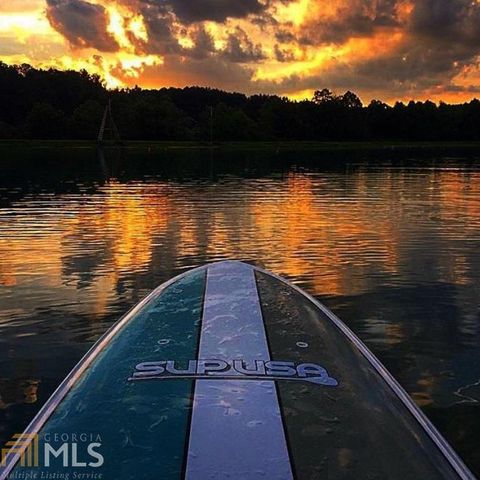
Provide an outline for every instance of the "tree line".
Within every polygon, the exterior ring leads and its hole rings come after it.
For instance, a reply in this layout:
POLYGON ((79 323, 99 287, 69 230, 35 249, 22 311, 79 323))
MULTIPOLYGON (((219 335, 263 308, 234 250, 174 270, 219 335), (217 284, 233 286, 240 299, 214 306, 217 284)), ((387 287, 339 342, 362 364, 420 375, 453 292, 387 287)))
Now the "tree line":
POLYGON ((364 106, 358 96, 350 91, 338 96, 328 89, 318 89, 311 100, 295 101, 274 95, 247 95, 203 87, 165 88, 154 90, 135 88, 107 90, 100 77, 85 72, 36 69, 26 64, 10 66, 0 62, 0 138, 53 139, 96 139, 106 103, 111 102, 113 115, 122 139, 141 140, 235 141, 279 140, 312 141, 373 140, 398 140, 413 141, 458 140, 465 141, 480 140, 480 101, 475 99, 463 104, 436 104, 430 101, 402 103, 398 101, 393 107, 378 100, 372 100, 368 106, 364 106))

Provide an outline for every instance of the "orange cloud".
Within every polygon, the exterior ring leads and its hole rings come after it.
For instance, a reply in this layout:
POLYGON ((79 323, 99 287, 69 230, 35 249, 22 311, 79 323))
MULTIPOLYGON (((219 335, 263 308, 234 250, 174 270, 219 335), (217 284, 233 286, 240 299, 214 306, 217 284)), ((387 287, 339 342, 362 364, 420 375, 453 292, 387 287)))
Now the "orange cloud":
POLYGON ((354 90, 366 101, 376 96, 389 101, 428 98, 459 101, 471 98, 480 91, 477 63, 480 53, 480 4, 463 0, 451 0, 448 5, 434 6, 434 0, 273 0, 205 0, 200 3, 169 0, 155 3, 142 0, 21 0, 0 6, 0 59, 9 64, 27 62, 37 67, 84 68, 103 77, 109 87, 140 86, 154 87, 195 84, 252 92, 285 94, 295 98, 310 97, 316 88, 327 87, 337 91, 354 90))

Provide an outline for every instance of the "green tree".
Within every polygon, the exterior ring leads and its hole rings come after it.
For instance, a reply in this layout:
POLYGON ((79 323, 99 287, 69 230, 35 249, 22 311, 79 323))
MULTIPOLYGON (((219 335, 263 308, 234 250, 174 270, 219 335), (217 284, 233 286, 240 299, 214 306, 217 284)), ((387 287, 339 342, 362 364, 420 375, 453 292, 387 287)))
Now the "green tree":
POLYGON ((25 133, 30 138, 52 139, 59 138, 63 138, 67 132, 66 121, 64 113, 60 110, 56 109, 47 103, 35 103, 25 120, 25 133))
POLYGON ((338 102, 343 106, 347 108, 355 108, 359 109, 363 107, 363 105, 359 97, 354 93, 350 91, 346 91, 342 96, 338 97, 338 102))
POLYGON ((94 100, 88 100, 78 106, 74 111, 71 120, 71 131, 76 138, 89 139, 96 139, 103 114, 105 108, 100 103, 94 100))
POLYGON ((312 101, 317 104, 323 104, 334 101, 336 98, 332 91, 326 88, 323 89, 314 91, 314 95, 312 101))
POLYGON ((210 140, 210 122, 212 129, 212 136, 214 141, 230 141, 252 140, 257 138, 257 133, 258 127, 256 123, 244 113, 241 109, 233 107, 221 103, 212 109, 207 107, 200 116, 199 135, 204 140, 210 140))

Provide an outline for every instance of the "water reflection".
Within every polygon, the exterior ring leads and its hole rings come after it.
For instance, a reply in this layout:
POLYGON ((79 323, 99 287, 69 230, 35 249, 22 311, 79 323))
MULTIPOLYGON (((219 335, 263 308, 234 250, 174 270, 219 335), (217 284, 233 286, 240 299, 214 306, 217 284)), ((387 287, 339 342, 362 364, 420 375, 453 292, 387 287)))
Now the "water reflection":
POLYGON ((40 381, 35 379, 0 379, 0 410, 5 410, 10 407, 17 404, 31 404, 37 402, 37 393, 40 381))
POLYGON ((303 153, 276 155, 249 153, 232 155, 191 152, 108 152, 103 159, 90 150, 26 152, 9 153, 0 188, 0 367, 5 380, 0 380, 0 409, 14 398, 25 404, 3 421, 0 442, 23 427, 83 352, 116 318, 158 284, 185 269, 207 262, 227 258, 251 260, 291 279, 322 299, 376 352, 418 402, 422 405, 475 469, 480 470, 480 461, 473 446, 478 439, 478 414, 480 367, 479 345, 480 197, 480 171, 471 160, 335 158, 303 153), (14 365, 30 361, 34 367, 30 375, 19 380, 14 365))

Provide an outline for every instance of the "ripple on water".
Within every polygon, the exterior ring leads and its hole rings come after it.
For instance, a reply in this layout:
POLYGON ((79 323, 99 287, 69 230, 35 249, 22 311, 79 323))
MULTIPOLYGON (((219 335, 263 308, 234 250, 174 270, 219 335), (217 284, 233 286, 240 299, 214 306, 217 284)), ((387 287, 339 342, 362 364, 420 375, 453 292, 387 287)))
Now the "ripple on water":
MULTIPOLYGON (((377 353, 407 389, 428 404, 440 408, 443 416, 456 414, 450 437, 454 441, 460 431, 470 439, 474 426, 452 406, 459 401, 458 390, 480 379, 479 345, 480 251, 480 171, 469 163, 458 160, 382 165, 356 161, 337 164, 285 164, 277 160, 268 167, 253 159, 239 169, 233 159, 215 170, 209 158, 202 175, 175 170, 173 164, 158 164, 158 173, 153 173, 150 157, 147 164, 123 164, 121 169, 111 161, 109 180, 95 162, 85 171, 80 166, 65 179, 54 171, 34 186, 1 183, 0 234, 0 365, 6 370, 23 362, 35 377, 51 378, 42 398, 64 377, 65 369, 55 367, 59 355, 65 356, 65 366, 71 365, 110 324, 155 286, 188 268, 211 261, 232 258, 254 262, 289 278, 292 282, 320 297, 377 353)), ((462 451, 467 461, 473 457, 466 446, 462 451)), ((263 388, 272 389, 271 382, 262 382, 263 388)), ((165 345, 169 338, 159 339, 159 346, 165 345)), ((225 414, 236 414, 229 406, 225 414)), ((295 347, 307 348, 303 341, 295 347)))

